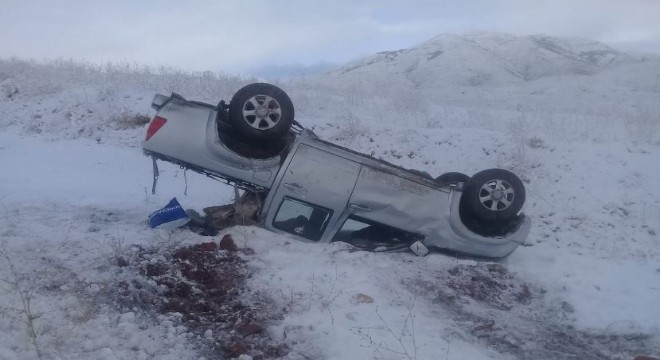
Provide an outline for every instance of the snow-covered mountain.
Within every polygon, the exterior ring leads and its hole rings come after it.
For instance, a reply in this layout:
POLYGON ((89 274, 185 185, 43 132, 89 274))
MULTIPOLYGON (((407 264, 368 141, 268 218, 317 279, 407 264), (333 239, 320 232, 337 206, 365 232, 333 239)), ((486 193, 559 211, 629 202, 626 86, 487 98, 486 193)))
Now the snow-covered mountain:
MULTIPOLYGON (((187 231, 154 231, 143 225, 147 215, 176 196, 185 208, 197 209, 230 201, 233 188, 162 162, 158 193, 150 194, 152 163, 140 153, 145 119, 154 115, 149 105, 153 93, 175 91, 187 98, 216 103, 252 80, 222 75, 120 65, 99 67, 69 62, 42 64, 14 59, 0 60, 0 359, 213 359, 243 352, 296 359, 630 359, 637 355, 660 355, 660 318, 655 316, 660 298, 660 186, 660 107, 660 68, 657 56, 630 56, 594 42, 538 36, 518 37, 503 34, 441 35, 411 49, 374 55, 327 74, 277 83, 292 96, 299 121, 323 138, 408 168, 422 169, 435 176, 447 171, 475 172, 492 166, 512 169, 524 179, 528 198, 524 210, 534 221, 528 243, 501 262, 458 258, 440 253, 420 258, 408 253, 357 253, 344 244, 307 244, 253 227, 229 228, 217 237, 206 237, 187 231), (230 233, 242 249, 233 259, 241 286, 232 305, 218 310, 237 327, 191 323, 174 302, 163 304, 173 285, 156 276, 181 246, 217 241, 230 233), (279 348, 253 340, 266 338, 279 348)), ((200 288, 181 287, 175 294, 199 294, 200 288)), ((185 284, 196 284, 179 273, 185 284)))
POLYGON ((470 35, 439 35, 416 47, 395 51, 385 51, 346 65, 336 72, 341 76, 364 76, 369 73, 392 74, 403 76, 419 88, 432 88, 442 86, 517 85, 522 83, 554 76, 592 75, 623 64, 640 61, 597 42, 578 39, 568 39, 540 35, 518 36, 503 34, 480 33, 470 35))
POLYGON ((621 140, 660 141, 657 136, 660 110, 660 55, 631 56, 594 41, 543 36, 516 36, 504 34, 479 33, 470 35, 440 35, 418 46, 403 50, 383 52, 351 63, 327 74, 305 80, 310 88, 331 88, 340 96, 350 99, 374 99, 378 111, 360 111, 360 106, 351 106, 350 111, 359 112, 359 118, 370 118, 374 121, 394 125, 402 118, 432 127, 460 127, 469 126, 505 132, 520 119, 524 119, 528 131, 561 140, 595 139, 600 140, 621 140), (384 112, 393 116, 380 116, 384 112))

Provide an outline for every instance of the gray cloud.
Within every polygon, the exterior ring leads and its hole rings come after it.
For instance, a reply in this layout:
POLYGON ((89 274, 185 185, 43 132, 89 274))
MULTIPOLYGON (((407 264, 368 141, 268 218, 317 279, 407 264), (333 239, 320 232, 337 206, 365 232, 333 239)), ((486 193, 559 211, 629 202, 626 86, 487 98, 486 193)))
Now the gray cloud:
POLYGON ((519 34, 544 34, 590 38, 637 51, 660 52, 660 0, 592 0, 516 1, 512 0, 459 2, 444 0, 367 0, 359 1, 337 0, 331 2, 296 0, 269 1, 265 0, 222 1, 200 0, 185 2, 170 0, 157 1, 39 0, 26 1, 3 0, 0 6, 0 57, 15 56, 40 59, 51 58, 70 58, 95 62, 125 61, 156 65, 167 65, 193 70, 208 70, 233 72, 266 66, 294 64, 310 65, 320 62, 341 62, 378 51, 412 46, 440 33, 460 33, 478 31, 495 31, 519 34))

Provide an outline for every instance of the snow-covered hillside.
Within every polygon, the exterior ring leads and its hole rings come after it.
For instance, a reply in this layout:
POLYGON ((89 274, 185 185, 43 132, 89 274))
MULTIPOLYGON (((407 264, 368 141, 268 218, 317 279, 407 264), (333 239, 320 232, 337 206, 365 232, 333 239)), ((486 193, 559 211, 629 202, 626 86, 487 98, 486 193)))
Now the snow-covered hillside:
MULTIPOLYGON (((356 61, 326 75, 302 81, 313 94, 325 87, 337 88, 350 102, 350 109, 340 108, 343 114, 354 114, 373 123, 395 125, 412 123, 414 127, 459 128, 469 127, 507 132, 523 123, 526 131, 549 137, 554 141, 577 140, 659 142, 660 106, 660 55, 630 56, 598 43, 590 41, 539 36, 516 37, 511 35, 486 33, 473 35, 440 35, 418 46, 403 50, 384 52, 356 61)), ((329 102, 328 107, 342 107, 329 102)))
POLYGON ((189 74, 168 69, 154 70, 138 66, 110 65, 100 68, 68 62, 37 64, 17 59, 0 61, 0 359, 213 359, 240 352, 242 345, 252 355, 305 359, 627 359, 641 354, 660 356, 660 235, 660 131, 660 60, 628 55, 594 42, 538 36, 520 37, 498 34, 479 34, 466 36, 442 35, 412 49, 374 55, 323 75, 278 83, 293 97, 298 121, 328 140, 409 168, 423 169, 435 176, 447 171, 473 173, 492 166, 512 169, 525 180, 528 196, 525 210, 534 221, 528 244, 500 262, 456 258, 440 252, 421 258, 408 253, 357 253, 344 244, 306 244, 253 227, 230 228, 216 237, 206 237, 187 231, 152 231, 143 224, 147 215, 176 196, 186 209, 227 203, 234 194, 231 187, 162 163, 158 194, 151 195, 151 161, 140 153, 144 116, 154 116, 149 104, 154 93, 175 91, 185 97, 215 103, 253 80, 209 73, 189 74), (238 244, 236 281, 243 281, 232 308, 220 310, 259 322, 259 332, 239 321, 237 330, 214 328, 202 322, 195 326, 162 300, 168 289, 151 275, 182 246, 218 241, 230 233, 238 244))
POLYGON ((505 34, 482 33, 469 35, 439 35, 416 47, 395 51, 386 51, 347 65, 336 72, 343 75, 353 72, 395 72, 403 74, 416 85, 424 88, 448 85, 519 85, 526 82, 554 76, 589 75, 601 72, 629 62, 639 61, 630 56, 619 52, 600 43, 578 39, 557 38, 539 35, 522 37, 505 34))

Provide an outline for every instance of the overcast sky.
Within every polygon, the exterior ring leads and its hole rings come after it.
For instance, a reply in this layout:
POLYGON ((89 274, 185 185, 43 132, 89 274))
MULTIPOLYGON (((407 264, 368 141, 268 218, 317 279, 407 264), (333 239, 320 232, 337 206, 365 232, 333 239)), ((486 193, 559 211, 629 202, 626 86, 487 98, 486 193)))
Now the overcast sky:
POLYGON ((297 64, 314 65, 324 62, 343 62, 379 51, 392 50, 413 46, 440 33, 462 33, 478 31, 494 31, 525 35, 538 34, 579 37, 597 40, 620 49, 660 53, 660 0, 529 0, 509 1, 487 0, 339 0, 321 1, 289 0, 166 0, 152 1, 130 0, 0 0, 0 58, 11 57, 42 59, 61 58, 96 62, 125 61, 154 65, 168 65, 189 70, 207 70, 237 73, 264 66, 297 64))

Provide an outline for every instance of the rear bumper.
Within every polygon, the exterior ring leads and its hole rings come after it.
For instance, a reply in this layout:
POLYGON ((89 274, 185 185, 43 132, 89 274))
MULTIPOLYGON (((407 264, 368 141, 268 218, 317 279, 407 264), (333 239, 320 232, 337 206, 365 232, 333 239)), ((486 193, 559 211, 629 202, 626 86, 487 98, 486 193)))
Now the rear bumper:
POLYGON ((247 189, 251 191, 260 191, 267 190, 267 187, 260 186, 254 183, 220 173, 171 157, 152 151, 143 148, 143 154, 147 156, 151 157, 177 165, 182 168, 190 170, 209 177, 213 179, 223 181, 229 184, 234 184, 243 189, 247 189))

